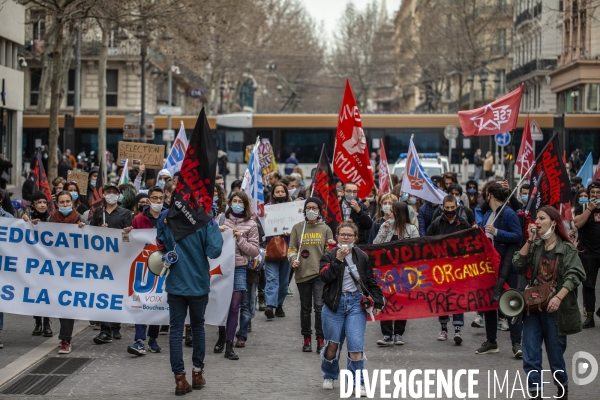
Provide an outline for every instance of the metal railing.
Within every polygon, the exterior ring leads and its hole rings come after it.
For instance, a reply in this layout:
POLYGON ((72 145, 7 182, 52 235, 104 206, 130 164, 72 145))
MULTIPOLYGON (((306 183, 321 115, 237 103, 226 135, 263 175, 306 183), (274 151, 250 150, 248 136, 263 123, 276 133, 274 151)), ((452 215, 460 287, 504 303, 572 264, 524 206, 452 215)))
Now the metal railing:
POLYGON ((537 70, 554 70, 557 66, 557 60, 547 59, 535 59, 513 70, 507 74, 507 82, 511 82, 516 79, 522 76, 530 73, 537 70))

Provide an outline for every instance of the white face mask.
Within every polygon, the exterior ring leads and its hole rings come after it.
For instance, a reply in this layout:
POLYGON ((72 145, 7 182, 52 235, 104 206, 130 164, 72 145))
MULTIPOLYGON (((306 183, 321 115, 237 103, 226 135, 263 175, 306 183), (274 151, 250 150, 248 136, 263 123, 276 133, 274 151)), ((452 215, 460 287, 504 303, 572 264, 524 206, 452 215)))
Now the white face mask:
POLYGON ((314 210, 307 210, 306 213, 306 217, 309 221, 316 220, 319 216, 319 212, 314 210))
POLYGON ((109 194, 105 196, 104 197, 106 201, 109 205, 113 205, 117 203, 118 199, 119 196, 116 194, 109 194))
POLYGON ((296 192, 296 188, 292 188, 294 189, 288 189, 289 194, 290 196, 294 194, 296 192))
POLYGON ((150 206, 151 206, 151 210, 155 212, 159 212, 161 211, 163 207, 163 203, 157 203, 159 204, 151 203, 150 206))
POLYGON ((546 240, 550 238, 554 231, 555 226, 554 222, 553 224, 544 234, 540 234, 540 238, 544 240, 546 240))
POLYGON ((382 212, 385 214, 389 214, 391 207, 390 205, 383 205, 382 208, 382 212))

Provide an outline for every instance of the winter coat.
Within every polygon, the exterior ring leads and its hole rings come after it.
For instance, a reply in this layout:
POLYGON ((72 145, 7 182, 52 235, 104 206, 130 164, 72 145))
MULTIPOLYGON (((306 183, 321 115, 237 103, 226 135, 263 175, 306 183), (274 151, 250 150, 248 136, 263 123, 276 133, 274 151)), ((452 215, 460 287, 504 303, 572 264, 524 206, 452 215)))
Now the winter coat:
MULTIPOLYGON (((235 266, 246 266, 248 263, 248 257, 256 257, 259 253, 259 236, 256 222, 252 219, 245 221, 241 218, 238 218, 231 214, 226 218, 223 225, 232 230, 236 227, 242 234, 240 240, 236 242, 235 257, 235 266)), ((233 233, 225 231, 225 234, 231 234, 233 233)))

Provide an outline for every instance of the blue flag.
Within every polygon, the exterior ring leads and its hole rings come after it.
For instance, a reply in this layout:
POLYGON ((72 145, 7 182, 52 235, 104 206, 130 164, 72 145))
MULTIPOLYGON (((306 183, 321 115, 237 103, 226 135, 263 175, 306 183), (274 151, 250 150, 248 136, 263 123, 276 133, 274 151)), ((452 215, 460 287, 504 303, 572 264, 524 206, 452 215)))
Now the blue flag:
POLYGON ((411 138, 408 156, 406 163, 402 180, 402 192, 411 194, 417 197, 435 204, 442 204, 443 200, 446 195, 446 193, 439 189, 430 179, 423 168, 421 164, 415 147, 412 138, 411 138))
POLYGON ((587 157, 585 162, 578 173, 577 176, 582 178, 582 183, 585 188, 592 182, 594 174, 593 167, 593 161, 591 151, 587 157))
POLYGON ((263 224, 264 218, 264 188, 262 178, 262 174, 259 162, 258 145, 258 140, 257 140, 249 160, 246 172, 245 172, 241 188, 250 198, 252 203, 251 206, 254 214, 263 224))

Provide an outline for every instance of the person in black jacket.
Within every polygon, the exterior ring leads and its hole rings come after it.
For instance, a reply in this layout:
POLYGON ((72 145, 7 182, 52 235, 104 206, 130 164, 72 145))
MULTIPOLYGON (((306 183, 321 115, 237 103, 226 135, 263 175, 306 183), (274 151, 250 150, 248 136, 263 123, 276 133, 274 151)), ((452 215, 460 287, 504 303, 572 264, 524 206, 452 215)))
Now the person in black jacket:
MULTIPOLYGON (((322 362, 321 367, 324 376, 323 389, 333 389, 333 383, 339 376, 339 359, 344 340, 348 342, 348 349, 347 368, 354 378, 356 370, 362 370, 364 366, 364 357, 363 352, 367 313, 361 306, 362 295, 370 297, 373 302, 373 315, 377 316, 384 307, 383 294, 375 279, 367 254, 353 245, 358 239, 359 230, 355 224, 347 221, 341 223, 337 229, 338 248, 329 251, 321 257, 320 266, 320 276, 325 285, 323 291, 322 323, 325 340, 325 346, 321 353, 322 362)), ((364 388, 364 382, 361 375, 361 395, 366 395, 364 388)), ((355 386, 352 378, 349 387, 355 386)))
POLYGON ((358 193, 358 186, 353 182, 347 182, 344 186, 344 197, 340 202, 340 207, 342 211, 342 220, 346 221, 349 219, 357 225, 358 229, 358 235, 357 244, 366 243, 372 226, 373 222, 369 214, 368 207, 358 201, 357 195, 358 193))
POLYGON ((24 183, 23 182, 22 191, 22 198, 30 202, 32 201, 32 195, 35 189, 35 185, 34 176, 33 172, 29 172, 28 176, 24 183))

